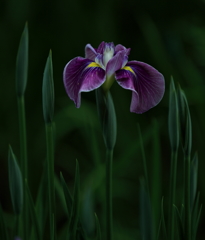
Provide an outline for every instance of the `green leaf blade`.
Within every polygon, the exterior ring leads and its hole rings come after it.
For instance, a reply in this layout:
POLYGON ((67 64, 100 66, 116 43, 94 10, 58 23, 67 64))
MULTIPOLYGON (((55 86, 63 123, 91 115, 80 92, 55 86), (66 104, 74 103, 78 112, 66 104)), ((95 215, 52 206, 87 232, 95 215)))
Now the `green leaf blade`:
POLYGON ((75 240, 76 238, 77 231, 77 227, 79 219, 80 207, 80 184, 79 169, 79 165, 77 159, 76 161, 75 179, 74 192, 73 203, 72 205, 71 216, 69 224, 69 240, 75 240))
POLYGON ((11 147, 9 147, 8 160, 9 179, 9 183, 11 198, 13 207, 15 214, 19 215, 22 211, 23 205, 23 186, 22 175, 19 167, 15 156, 13 152, 11 147))
POLYGON ((25 183, 26 187, 26 191, 27 193, 29 206, 31 214, 32 222, 33 220, 33 225, 35 230, 36 238, 37 240, 41 240, 40 230, 39 228, 39 224, 37 218, 36 211, 32 197, 29 189, 27 181, 25 183))

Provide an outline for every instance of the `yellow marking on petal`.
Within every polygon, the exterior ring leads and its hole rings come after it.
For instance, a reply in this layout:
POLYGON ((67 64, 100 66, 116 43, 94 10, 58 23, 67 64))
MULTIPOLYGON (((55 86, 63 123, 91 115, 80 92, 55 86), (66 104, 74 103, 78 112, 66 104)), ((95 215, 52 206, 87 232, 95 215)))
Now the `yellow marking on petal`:
POLYGON ((132 72, 135 76, 135 73, 132 69, 132 68, 128 66, 125 66, 121 69, 126 70, 132 72))
POLYGON ((99 64, 95 63, 96 62, 92 62, 85 68, 96 67, 100 67, 99 64))

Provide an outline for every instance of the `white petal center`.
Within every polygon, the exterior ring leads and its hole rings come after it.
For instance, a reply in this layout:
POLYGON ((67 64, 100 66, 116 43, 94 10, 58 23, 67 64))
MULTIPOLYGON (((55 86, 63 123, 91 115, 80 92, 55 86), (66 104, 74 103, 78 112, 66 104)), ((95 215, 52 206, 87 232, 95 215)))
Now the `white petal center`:
POLYGON ((112 57, 113 57, 114 53, 114 48, 111 46, 109 46, 107 45, 104 50, 103 55, 103 63, 106 68, 106 66, 107 64, 112 57))

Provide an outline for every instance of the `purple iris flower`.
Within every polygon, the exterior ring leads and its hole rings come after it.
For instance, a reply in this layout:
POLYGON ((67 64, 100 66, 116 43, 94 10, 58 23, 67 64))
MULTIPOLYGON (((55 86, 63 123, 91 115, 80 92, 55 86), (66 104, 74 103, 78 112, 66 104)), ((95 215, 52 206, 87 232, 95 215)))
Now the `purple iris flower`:
POLYGON ((71 100, 73 100, 77 108, 79 108, 81 103, 81 92, 89 92, 102 86, 105 92, 109 90, 115 79, 119 85, 124 88, 132 91, 132 97, 130 109, 131 112, 142 113, 157 105, 163 97, 165 89, 165 84, 163 75, 151 66, 143 62, 135 61, 128 61, 128 56, 130 52, 130 48, 126 48, 120 44, 114 46, 114 44, 102 42, 98 48, 94 48, 89 44, 86 45, 85 50, 85 58, 77 57, 68 62, 64 69, 63 76, 64 85, 67 93, 71 100))

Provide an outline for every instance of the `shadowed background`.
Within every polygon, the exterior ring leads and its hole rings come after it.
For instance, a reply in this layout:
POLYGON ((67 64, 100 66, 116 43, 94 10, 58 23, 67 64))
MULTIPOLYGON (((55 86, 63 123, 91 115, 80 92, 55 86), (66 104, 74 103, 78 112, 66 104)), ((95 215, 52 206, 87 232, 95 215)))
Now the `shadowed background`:
MULTIPOLYGON (((62 74, 64 67, 68 61, 77 56, 84 56, 84 47, 88 42, 95 48, 103 41, 119 44, 132 49, 128 60, 136 60, 145 62, 156 68, 164 75, 166 83, 166 91, 163 99, 158 106, 141 115, 130 113, 131 92, 123 89, 115 83, 111 90, 115 106, 118 123, 118 134, 116 146, 114 153, 113 178, 113 184, 114 226, 116 239, 135 239, 139 234, 139 178, 143 176, 142 155, 139 146, 139 136, 136 123, 140 123, 151 185, 152 198, 161 204, 161 197, 164 196, 165 206, 168 199, 168 190, 171 154, 168 133, 168 91, 171 74, 181 86, 187 96, 191 113, 193 128, 193 154, 198 150, 199 162, 198 189, 201 193, 201 203, 205 202, 204 163, 205 123, 205 1, 136 1, 132 0, 94 1, 89 0, 29 1, 1 0, 0 5, 0 146, 0 201, 5 211, 11 214, 12 210, 8 185, 7 162, 8 145, 11 145, 18 158, 19 154, 19 141, 17 103, 15 92, 15 61, 20 38, 26 21, 28 21, 29 33, 29 70, 27 87, 25 96, 26 106, 29 170, 28 181, 35 199, 45 160, 46 150, 44 125, 42 111, 42 82, 44 69, 49 50, 52 49, 54 74, 55 96, 56 149, 55 154, 55 171, 57 176, 62 171, 72 193, 75 164, 75 158, 79 161, 80 167, 82 202, 82 219, 85 211, 88 230, 92 232, 92 226, 93 216, 88 214, 89 208, 98 214, 103 228, 103 219, 104 183, 104 168, 105 150, 95 104, 95 92, 82 93, 82 104, 80 109, 76 109, 73 102, 68 98, 63 87, 62 74)), ((183 158, 180 150, 178 162, 178 179, 177 185, 178 197, 181 193, 183 158)), ((59 232, 64 223, 63 209, 59 207, 58 212, 59 232)), ((204 239, 205 235, 202 224, 199 228, 199 239, 204 239)), ((204 211, 202 211, 201 224, 205 219, 204 211)))

